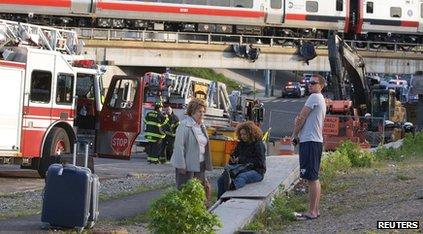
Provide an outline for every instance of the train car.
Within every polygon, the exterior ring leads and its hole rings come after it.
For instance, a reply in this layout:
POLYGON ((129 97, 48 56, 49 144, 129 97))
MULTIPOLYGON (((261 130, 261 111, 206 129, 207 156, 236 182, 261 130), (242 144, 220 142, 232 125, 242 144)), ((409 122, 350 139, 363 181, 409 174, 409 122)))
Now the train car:
MULTIPOLYGON (((197 31, 202 32, 233 33, 234 25, 239 25, 254 26, 249 29, 251 33, 261 33, 260 28, 255 26, 263 26, 266 14, 264 1, 260 0, 196 0, 161 0, 135 1, 97 0, 96 7, 96 15, 99 17, 98 24, 103 27, 123 27, 125 20, 134 20, 134 27, 147 27, 146 23, 155 22, 154 29, 165 30, 197 31), (119 25, 116 24, 116 17, 121 19, 119 25)), ((237 33, 244 33, 242 30, 237 33)))
POLYGON ((417 42, 423 31, 423 0, 54 0, 1 0, 0 5, 0 17, 6 19, 28 21, 35 23, 81 27, 121 28, 218 33, 274 36, 289 36, 327 38, 327 30, 334 30, 345 33, 347 38, 382 41, 417 42))
POLYGON ((284 2, 286 3, 285 8, 284 22, 283 26, 292 29, 303 29, 305 30, 301 35, 305 33, 315 33, 319 34, 318 32, 329 30, 334 30, 347 33, 349 29, 349 1, 345 0, 316 0, 312 1, 308 0, 289 0, 284 2), (311 32, 308 30, 311 29, 311 32))
POLYGON ((367 34, 366 36, 369 40, 384 41, 415 42, 418 40, 417 35, 423 33, 423 0, 410 0, 362 0, 358 10, 360 12, 357 27, 355 33, 359 35, 362 34, 367 34))

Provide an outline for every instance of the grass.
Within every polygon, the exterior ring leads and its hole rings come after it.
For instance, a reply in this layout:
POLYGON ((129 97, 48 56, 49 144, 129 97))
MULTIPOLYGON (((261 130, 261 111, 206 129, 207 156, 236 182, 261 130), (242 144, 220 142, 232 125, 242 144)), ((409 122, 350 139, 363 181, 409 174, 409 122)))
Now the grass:
POLYGON ((301 212, 306 211, 306 199, 307 201, 306 195, 296 195, 288 196, 284 194, 273 197, 271 204, 263 211, 258 214, 254 221, 247 225, 242 229, 247 230, 259 231, 265 233, 272 233, 276 231, 282 230, 284 226, 296 220, 295 219, 294 212, 301 212))
MULTIPOLYGON (((322 191, 323 195, 321 205, 325 213, 336 216, 361 210, 369 209, 377 204, 395 202, 401 201, 405 197, 412 197, 415 191, 409 184, 418 183, 423 165, 423 131, 413 136, 408 134, 404 140, 403 146, 398 149, 388 149, 383 147, 373 154, 367 152, 363 154, 358 151, 352 144, 348 143, 344 144, 342 149, 337 152, 326 154, 322 161, 322 191)), ((290 224, 293 220, 292 211, 300 212, 305 210, 308 203, 307 198, 303 195, 293 194, 289 197, 283 196, 274 197, 274 201, 249 224, 243 229, 258 231, 266 233, 280 232, 285 226, 290 224)))
POLYGON ((175 68, 174 72, 180 74, 185 74, 214 81, 225 83, 227 87, 227 91, 230 92, 235 89, 239 89, 240 85, 241 84, 227 77, 220 73, 216 73, 214 70, 207 68, 175 68))
MULTIPOLYGON (((40 214, 42 205, 41 200, 33 202, 32 204, 25 203, 24 208, 23 206, 18 208, 7 211, 7 213, 0 213, 0 220, 12 218, 16 218, 31 215, 40 214)), ((99 201, 102 202, 106 201, 111 200, 121 199, 127 197, 144 192, 160 189, 164 189, 170 187, 170 185, 165 183, 161 183, 163 184, 158 184, 146 186, 144 185, 139 186, 132 190, 116 194, 110 195, 99 195, 99 201)), ((5 198, 15 198, 21 196, 21 194, 5 194, 0 196, 0 199, 5 198)), ((135 220, 138 217, 134 217, 135 220)))
POLYGON ((0 214, 0 220, 8 219, 12 218, 16 218, 33 215, 37 214, 41 214, 41 206, 37 207, 31 208, 26 208, 25 210, 13 211, 9 213, 5 214, 0 214))

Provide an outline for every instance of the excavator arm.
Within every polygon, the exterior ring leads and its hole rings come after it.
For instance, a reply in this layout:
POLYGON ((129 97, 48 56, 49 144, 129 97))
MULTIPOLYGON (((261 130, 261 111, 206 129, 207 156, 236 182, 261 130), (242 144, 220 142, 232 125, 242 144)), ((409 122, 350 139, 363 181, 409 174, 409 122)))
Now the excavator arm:
POLYGON ((370 90, 366 75, 365 64, 363 58, 337 35, 336 32, 330 32, 328 39, 328 53, 331 70, 334 99, 339 100, 343 100, 347 99, 346 83, 349 83, 351 90, 349 97, 352 101, 353 107, 362 110, 364 106, 368 110, 370 110, 370 90))

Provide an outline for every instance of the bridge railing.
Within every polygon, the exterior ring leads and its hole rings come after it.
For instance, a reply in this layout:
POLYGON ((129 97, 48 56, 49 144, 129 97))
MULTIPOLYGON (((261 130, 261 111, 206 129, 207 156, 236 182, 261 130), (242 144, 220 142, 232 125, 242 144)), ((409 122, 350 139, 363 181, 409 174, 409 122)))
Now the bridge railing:
MULTIPOLYGON (((141 41, 146 42, 186 43, 205 44, 211 45, 234 44, 251 44, 256 46, 271 47, 290 47, 294 48, 301 41, 309 41, 315 44, 317 49, 327 49, 327 39, 304 38, 298 37, 259 36, 249 35, 217 34, 204 33, 182 32, 153 31, 145 30, 133 30, 111 29, 85 28, 74 28, 80 38, 85 39, 112 40, 141 41)), ((423 53, 423 44, 415 43, 381 42, 345 40, 350 46, 360 51, 387 52, 395 52, 400 51, 418 53, 423 53)))

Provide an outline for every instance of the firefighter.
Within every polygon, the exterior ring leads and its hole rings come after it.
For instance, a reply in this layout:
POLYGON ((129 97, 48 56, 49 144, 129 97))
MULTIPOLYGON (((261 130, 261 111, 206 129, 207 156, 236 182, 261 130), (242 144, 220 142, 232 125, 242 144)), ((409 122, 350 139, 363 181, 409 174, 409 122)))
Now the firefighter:
POLYGON ((174 113, 171 107, 169 106, 168 106, 165 111, 165 115, 167 116, 168 120, 165 129, 166 136, 164 141, 165 148, 165 152, 166 158, 165 156, 166 161, 170 161, 173 152, 175 136, 176 134, 176 130, 179 124, 179 119, 174 113))
POLYGON ((167 123, 168 119, 161 112, 164 105, 160 102, 155 102, 154 110, 147 113, 144 119, 146 126, 145 136, 148 142, 148 148, 147 152, 148 154, 147 161, 151 163, 160 163, 160 160, 164 160, 164 144, 163 142, 166 135, 164 131, 164 128, 167 123))
POLYGON ((256 99, 255 104, 252 110, 253 120, 256 125, 260 127, 261 123, 264 119, 264 104, 259 102, 259 100, 257 100, 256 99))

